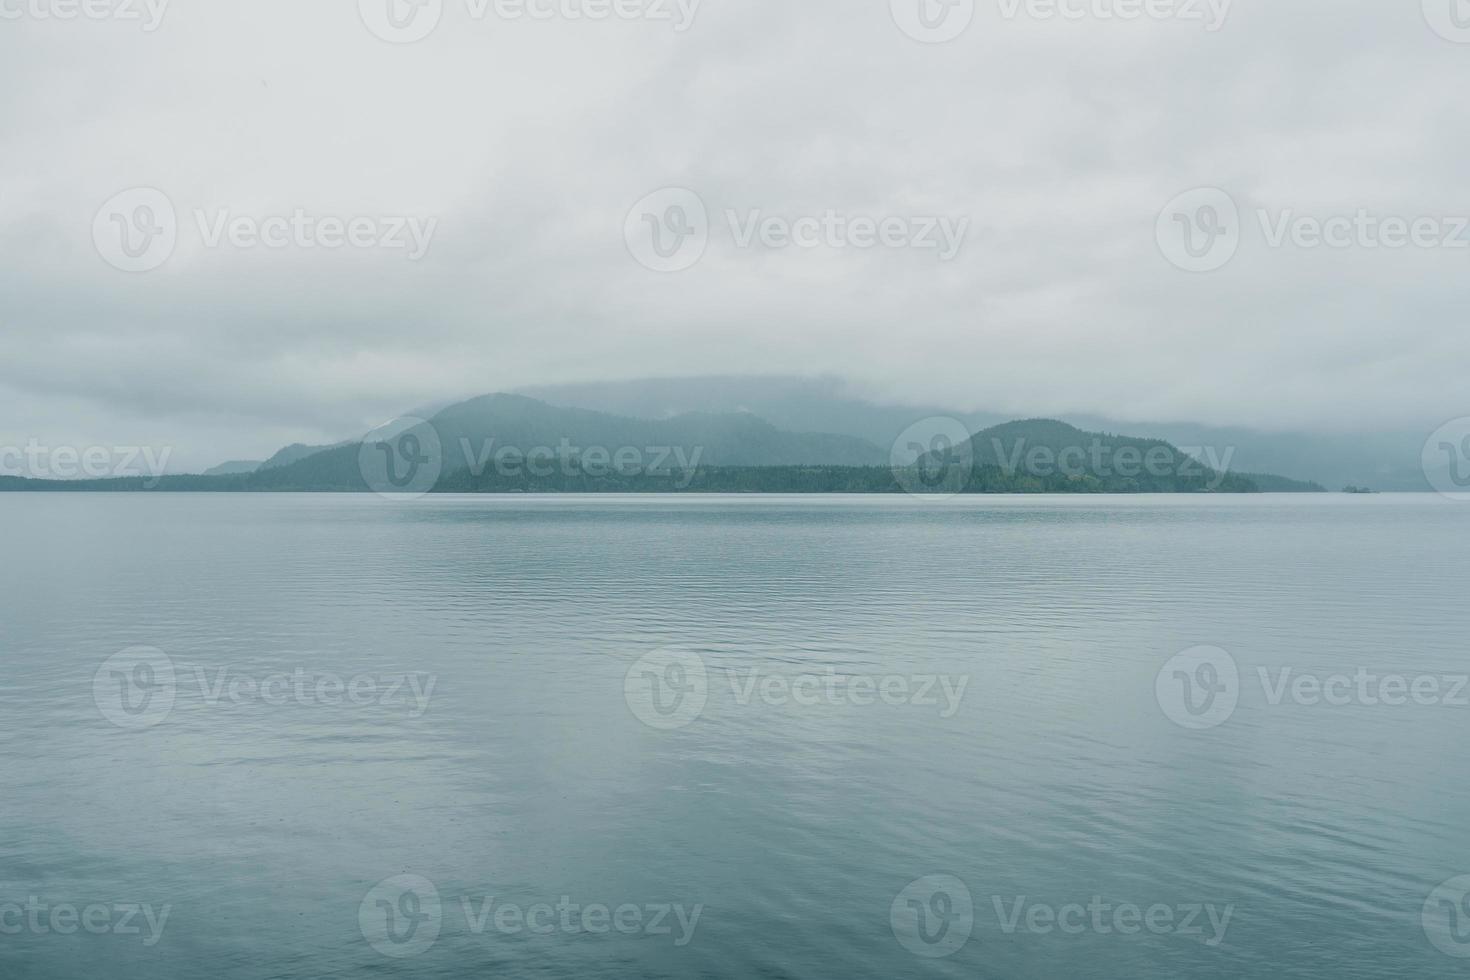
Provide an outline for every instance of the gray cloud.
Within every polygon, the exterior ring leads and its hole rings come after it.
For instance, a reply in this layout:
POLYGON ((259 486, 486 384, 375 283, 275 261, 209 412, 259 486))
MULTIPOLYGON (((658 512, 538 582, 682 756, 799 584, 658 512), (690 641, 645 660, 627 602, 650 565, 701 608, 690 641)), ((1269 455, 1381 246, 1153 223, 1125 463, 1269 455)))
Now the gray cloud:
POLYGON ((1360 0, 1235 3, 1221 31, 1186 22, 1004 19, 1001 3, 982 0, 971 28, 949 44, 923 45, 899 32, 884 1, 705 0, 688 32, 657 22, 475 22, 452 0, 437 31, 418 44, 390 45, 370 34, 352 3, 179 0, 152 34, 126 22, 0 20, 0 441, 174 442, 186 463, 265 454, 284 441, 337 438, 419 403, 534 383, 708 372, 839 372, 885 397, 1020 414, 1084 412, 1120 417, 1331 430, 1424 428, 1465 413, 1467 250, 1268 248, 1254 213, 1468 215, 1464 84, 1470 50, 1431 31, 1417 5, 1360 0), (439 219, 429 254, 419 263, 391 251, 204 248, 192 210, 240 214, 413 215, 439 219), (972 224, 953 262, 914 249, 741 249, 723 227, 725 209, 770 215, 965 216, 972 224), (702 261, 683 273, 653 274, 630 258, 622 223, 634 201, 669 185, 697 190, 719 227, 702 261), (1229 190, 1244 216, 1240 252, 1223 270, 1193 275, 1170 266, 1155 243, 1155 218, 1175 194, 1204 185, 1229 190), (179 246, 163 268, 132 275, 106 265, 92 244, 92 218, 103 201, 136 185, 165 190, 180 214, 179 246))

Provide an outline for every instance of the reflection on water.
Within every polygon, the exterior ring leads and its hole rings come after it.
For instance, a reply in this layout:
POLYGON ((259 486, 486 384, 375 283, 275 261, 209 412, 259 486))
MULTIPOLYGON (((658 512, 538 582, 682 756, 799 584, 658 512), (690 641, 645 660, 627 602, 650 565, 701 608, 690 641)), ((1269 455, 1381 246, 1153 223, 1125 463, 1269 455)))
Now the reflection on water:
POLYGON ((5 495, 0 506, 9 559, 0 570, 0 975, 21 977, 512 976, 1446 977, 1462 975, 1470 945, 1469 794, 1461 752, 1470 707, 1453 687, 1467 666, 1470 508, 1434 497, 992 498, 929 505, 906 498, 427 498, 406 506, 364 496, 5 495))

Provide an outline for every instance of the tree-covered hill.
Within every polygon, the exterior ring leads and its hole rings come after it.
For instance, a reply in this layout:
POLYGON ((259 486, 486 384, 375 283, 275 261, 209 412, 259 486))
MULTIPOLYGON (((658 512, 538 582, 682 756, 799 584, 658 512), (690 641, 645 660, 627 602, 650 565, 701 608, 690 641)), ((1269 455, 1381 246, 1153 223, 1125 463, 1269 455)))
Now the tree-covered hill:
POLYGON ((257 470, 206 475, 50 482, 0 477, 0 490, 287 492, 448 492, 473 493, 545 492, 1030 493, 1246 493, 1262 491, 1319 491, 1323 488, 1277 477, 1230 473, 1227 458, 1214 467, 1163 441, 1089 432, 1052 420, 1016 421, 988 428, 967 439, 920 445, 917 463, 897 469, 888 464, 889 451, 852 436, 786 432, 752 415, 696 413, 658 420, 631 418, 583 409, 559 408, 521 395, 491 395, 449 406, 427 421, 405 420, 356 441, 325 448, 290 446, 257 470), (392 482, 404 474, 418 481, 392 482))

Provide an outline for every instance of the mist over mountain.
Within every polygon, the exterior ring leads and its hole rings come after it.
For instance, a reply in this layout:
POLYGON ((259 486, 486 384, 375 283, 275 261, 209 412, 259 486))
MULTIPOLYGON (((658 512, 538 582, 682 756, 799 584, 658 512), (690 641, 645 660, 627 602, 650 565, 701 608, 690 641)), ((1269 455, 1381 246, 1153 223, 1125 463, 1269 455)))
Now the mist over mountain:
POLYGON ((210 468, 203 472, 202 476, 232 476, 253 473, 261 467, 262 462, 258 460, 251 461, 229 461, 210 468))
MULTIPOLYGON (((522 395, 497 394, 479 397, 448 407, 428 420, 437 441, 440 467, 446 479, 463 470, 477 476, 494 467, 522 469, 521 460, 538 453, 558 461, 595 452, 612 460, 620 453, 636 455, 643 464, 662 458, 663 468, 683 467, 886 466, 889 450, 850 436, 786 431, 750 414, 690 413, 664 419, 635 418, 582 409, 557 407, 522 395)), ((270 490, 309 489, 362 490, 359 440, 328 447, 288 446, 243 481, 243 488, 270 490)))
MULTIPOLYGON (((1013 420, 1016 416, 984 411, 965 411, 937 403, 905 405, 885 404, 862 396, 852 384, 833 376, 716 376, 654 379, 533 387, 523 392, 552 403, 650 418, 695 411, 747 411, 788 429, 843 433, 886 447, 915 421, 940 415, 956 418, 973 432, 1013 420)), ((1270 473, 1335 488, 1358 484, 1386 491, 1428 491, 1419 459, 1427 432, 1396 432, 1365 435, 1345 435, 1214 427, 1185 422, 1131 421, 1092 415, 1062 415, 1060 419, 1089 432, 1126 432, 1137 437, 1163 440, 1207 462, 1217 462, 1236 472, 1270 473)), ((1039 395, 1036 415, 1057 417, 1039 395)))
POLYGON ((942 405, 887 405, 859 396, 850 383, 836 376, 712 376, 677 378, 653 378, 628 381, 529 387, 520 392, 553 404, 653 419, 693 412, 751 413, 787 430, 829 432, 849 435, 886 447, 914 421, 931 416, 951 416, 963 420, 972 431, 1011 420, 1013 416, 980 412, 960 412, 942 405))
POLYGON ((274 469, 288 466, 314 455, 343 446, 356 444, 353 440, 346 440, 330 445, 318 445, 294 444, 284 447, 269 458, 258 465, 257 469, 262 470, 274 469))
MULTIPOLYGON (((0 489, 261 491, 265 492, 658 492, 993 493, 1251 493, 1263 490, 1320 491, 1322 487, 1277 476, 1250 476, 1217 462, 1210 466, 1164 441, 1083 431, 1057 420, 1006 422, 975 433, 951 418, 946 432, 913 425, 889 448, 851 435, 786 431, 750 413, 692 412, 661 418, 643 418, 552 405, 523 395, 495 394, 451 405, 428 420, 402 417, 356 439, 332 447, 287 446, 259 467, 247 462, 225 464, 207 475, 55 482, 0 478, 0 489)), ((887 408, 874 407, 869 419, 878 425, 887 408)))
POLYGON ((699 450, 704 466, 859 465, 886 465, 889 450, 854 436, 805 430, 788 431, 757 415, 705 411, 685 413, 666 418, 650 419, 555 405, 521 395, 498 394, 480 397, 449 407, 431 419, 446 450, 446 470, 468 468, 473 460, 464 453, 465 444, 489 449, 492 442, 529 452, 533 447, 558 447, 565 442, 573 448, 600 447, 616 450, 622 448, 681 447, 690 455, 699 450))
MULTIPOLYGON (((648 444, 702 448, 704 466, 887 465, 898 437, 915 424, 932 419, 952 419, 971 434, 1011 422, 1017 417, 992 411, 967 411, 938 401, 900 404, 879 400, 856 384, 835 376, 721 375, 661 378, 527 387, 518 392, 423 404, 402 414, 404 419, 432 419, 448 433, 446 473, 465 465, 461 440, 515 447, 558 446, 562 439, 591 446, 648 444)), ((1098 416, 1060 414, 1040 403, 1034 415, 1067 423, 1083 432, 1125 433, 1131 438, 1161 440, 1215 469, 1234 473, 1267 474, 1335 489, 1351 486, 1378 490, 1422 492, 1431 489, 1424 471, 1424 431, 1357 435, 1267 431, 1238 427, 1214 427, 1189 422, 1131 421, 1098 416)), ((207 477, 235 477, 284 469, 335 449, 356 446, 364 433, 346 431, 330 442, 282 445, 260 462, 217 453, 218 464, 194 470, 207 477)), ((330 476, 319 459, 309 469, 333 487, 354 479, 347 455, 340 457, 340 472, 330 476)), ((15 455, 0 470, 20 477, 59 478, 43 469, 16 468, 15 455)), ((200 446, 167 446, 166 452, 209 461, 212 453, 200 446)), ((136 433, 137 444, 149 446, 161 441, 147 431, 136 433)), ((185 473, 165 458, 164 473, 185 473)))

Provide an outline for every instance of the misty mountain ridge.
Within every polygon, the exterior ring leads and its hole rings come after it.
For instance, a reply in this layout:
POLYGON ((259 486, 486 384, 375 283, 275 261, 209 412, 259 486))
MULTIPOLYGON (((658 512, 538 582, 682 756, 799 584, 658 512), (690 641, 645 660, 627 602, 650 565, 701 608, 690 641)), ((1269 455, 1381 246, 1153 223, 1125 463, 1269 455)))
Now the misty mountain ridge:
MULTIPOLYGON (((853 385, 835 376, 710 376, 528 387, 517 393, 549 405, 649 421, 667 421, 690 415, 750 415, 786 432, 842 434, 867 444, 886 462, 886 448, 917 419, 951 416, 975 433, 1014 419, 991 412, 964 412, 940 405, 897 405, 880 403, 855 394, 853 385)), ((1215 468, 1248 473, 1273 473, 1330 487, 1359 486, 1382 490, 1421 491, 1429 489, 1419 464, 1423 435, 1411 433, 1356 436, 1265 432, 1243 428, 1222 428, 1189 423, 1130 423, 1083 414, 1065 419, 1081 431, 1133 433, 1135 437, 1163 440, 1215 468)), ((282 448, 258 468, 279 468, 352 441, 323 445, 298 444, 282 448)), ((439 402, 407 413, 411 417, 434 418, 442 412, 480 399, 454 403, 439 402)), ((864 461, 862 455, 842 457, 821 453, 809 462, 864 461)), ((788 462, 790 457, 777 457, 771 463, 788 462)), ((228 475, 215 469, 206 475, 228 475)), ((244 471, 232 466, 228 473, 244 471)))
MULTIPOLYGON (((882 403, 857 393, 854 385, 834 376, 737 376, 731 375, 534 386, 520 392, 557 404, 650 418, 693 411, 748 411, 786 429, 844 433, 886 447, 916 420, 936 416, 953 417, 975 432, 1015 420, 1019 415, 956 410, 952 405, 882 403)), ((1428 431, 1346 435, 1264 431, 1243 427, 1224 427, 1185 422, 1132 422, 1079 412, 1062 418, 1085 432, 1126 432, 1167 442, 1209 462, 1231 456, 1230 468, 1235 471, 1278 474, 1335 488, 1356 484, 1393 492, 1430 490, 1421 468, 1421 451, 1428 431)))
MULTIPOLYGON (((463 471, 475 475, 504 458, 523 457, 543 450, 572 457, 589 450, 605 451, 609 458, 620 452, 635 453, 666 468, 677 467, 886 466, 888 451, 853 436, 784 432, 767 421, 748 414, 693 413, 657 420, 630 418, 582 409, 557 407, 522 395, 492 394, 452 405, 429 418, 438 444, 444 479, 463 471)), ((361 440, 322 447, 295 445, 284 448, 244 480, 244 489, 279 490, 362 490, 364 481, 360 468, 361 440)))
POLYGON ((431 420, 457 470, 463 454, 452 449, 492 440, 527 451, 535 447, 557 447, 565 440, 575 445, 620 448, 682 447, 691 452, 702 449, 702 462, 708 466, 879 465, 887 462, 888 450, 853 436, 781 429, 764 418, 744 413, 691 412, 663 419, 643 419, 578 408, 560 407, 522 395, 498 394, 472 399, 441 411, 431 420))
POLYGON ((402 463, 417 471, 421 462, 430 479, 419 491, 462 492, 717 492, 935 492, 926 481, 934 470, 955 485, 952 492, 1254 492, 1264 489, 1302 491, 1322 488, 1279 477, 1253 477, 1205 465, 1164 441, 1086 432, 1063 422, 1042 419, 1005 423, 961 436, 962 461, 919 450, 914 465, 892 466, 893 448, 846 434, 786 431, 750 413, 693 412, 655 420, 552 405, 523 395, 493 394, 450 405, 426 421, 402 418, 359 439, 325 447, 289 445, 252 471, 247 463, 229 464, 230 471, 198 476, 166 476, 151 481, 93 480, 62 485, 28 480, 26 488, 207 490, 280 492, 295 491, 389 492, 366 470, 382 453, 394 474, 402 463))

